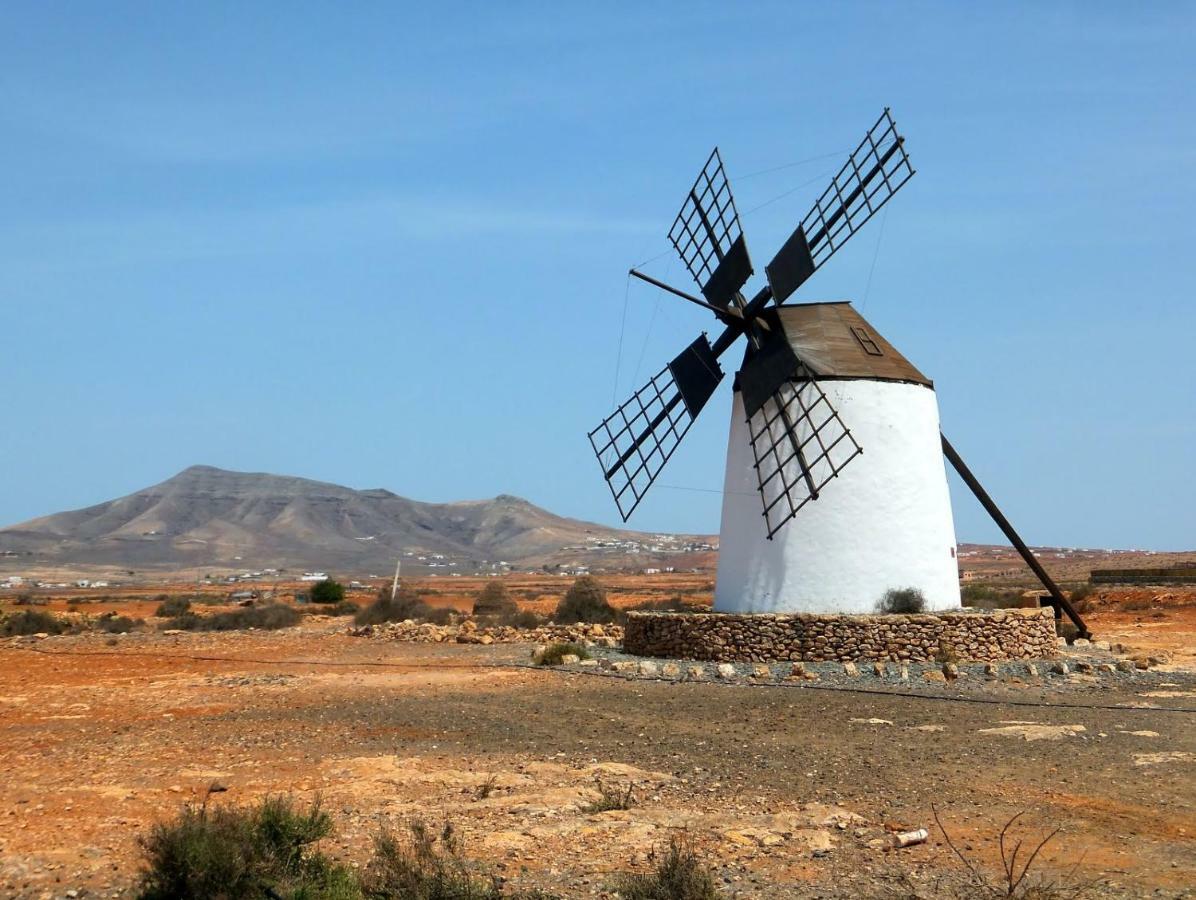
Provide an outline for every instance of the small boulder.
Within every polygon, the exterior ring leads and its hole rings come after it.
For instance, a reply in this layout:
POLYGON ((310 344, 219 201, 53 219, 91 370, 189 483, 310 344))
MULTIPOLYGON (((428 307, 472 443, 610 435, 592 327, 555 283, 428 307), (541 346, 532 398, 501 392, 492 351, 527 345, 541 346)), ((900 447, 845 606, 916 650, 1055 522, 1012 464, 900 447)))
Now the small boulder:
POLYGON ((729 663, 722 663, 717 666, 717 673, 718 677, 725 680, 736 678, 736 672, 734 666, 729 663))

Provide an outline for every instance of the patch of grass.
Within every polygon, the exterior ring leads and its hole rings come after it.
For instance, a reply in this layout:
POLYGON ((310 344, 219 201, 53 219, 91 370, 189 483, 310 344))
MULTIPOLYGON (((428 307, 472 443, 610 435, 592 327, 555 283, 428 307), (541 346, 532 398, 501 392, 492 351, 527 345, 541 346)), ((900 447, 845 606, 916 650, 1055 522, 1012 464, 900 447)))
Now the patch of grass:
POLYGON ((362 893, 352 872, 314 850, 311 846, 332 832, 332 821, 316 801, 306 809, 300 809, 287 797, 271 797, 250 808, 188 804, 173 821, 158 824, 139 841, 145 863, 136 892, 140 900, 209 900, 213 898, 243 898, 249 900, 361 900, 362 893))
POLYGON ((597 580, 591 576, 581 576, 574 583, 559 603, 553 618, 559 624, 593 623, 604 624, 615 622, 618 618, 618 613, 607 600, 605 590, 597 580))
POLYGON ((634 804, 633 791, 633 785, 629 783, 625 791, 613 786, 599 782, 598 787, 601 797, 582 808, 584 813, 598 813, 615 810, 630 810, 634 804))
POLYGON ((438 835, 432 834, 423 823, 417 821, 410 825, 408 837, 403 838, 385 830, 375 837, 374 852, 362 879, 363 895, 370 900, 476 900, 499 900, 504 895, 494 877, 475 873, 460 856, 455 833, 447 823, 438 835))
POLYGON ((39 610, 30 610, 17 612, 6 617, 0 627, 0 634, 6 637, 15 636, 23 636, 44 633, 54 635, 62 634, 67 631, 69 626, 60 619, 49 613, 39 610))
POLYGON ((553 666, 561 664, 564 656, 572 654, 578 656, 579 659, 589 659, 590 655, 586 648, 578 644, 572 643, 554 643, 547 648, 537 661, 537 665, 546 666, 553 666))
POLYGON ((264 630, 275 630, 296 625, 302 618, 302 614, 292 607, 278 604, 259 607, 249 607, 202 617, 190 611, 164 623, 167 628, 194 631, 227 631, 254 628, 264 630))
POLYGON ((913 587, 897 588, 887 590, 877 604, 877 611, 883 614, 918 614, 924 612, 926 608, 926 600, 921 590, 913 587))
POLYGON ((616 885, 621 900, 720 900, 724 896, 717 890, 713 876, 709 873, 698 858, 690 841, 683 836, 675 836, 670 839, 668 848, 662 853, 653 852, 653 857, 657 859, 655 868, 651 873, 626 875, 617 880, 616 885))
POLYGON ((181 615, 191 610, 191 602, 188 598, 180 596, 168 597, 165 595, 161 595, 162 599, 155 611, 154 615, 158 617, 167 618, 173 618, 181 615))

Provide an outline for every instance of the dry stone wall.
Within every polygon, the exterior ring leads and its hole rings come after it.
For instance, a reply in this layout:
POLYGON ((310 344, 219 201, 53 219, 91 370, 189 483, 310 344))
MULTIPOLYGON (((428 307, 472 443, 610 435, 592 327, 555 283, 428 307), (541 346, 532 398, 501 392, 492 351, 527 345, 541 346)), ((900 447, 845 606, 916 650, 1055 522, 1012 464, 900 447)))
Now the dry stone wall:
POLYGON ((987 661, 1055 657, 1058 643, 1051 609, 1009 610, 902 615, 732 614, 708 613, 628 613, 623 646, 627 653, 643 656, 725 662, 783 660, 822 661, 881 660, 924 662, 934 660, 987 661))

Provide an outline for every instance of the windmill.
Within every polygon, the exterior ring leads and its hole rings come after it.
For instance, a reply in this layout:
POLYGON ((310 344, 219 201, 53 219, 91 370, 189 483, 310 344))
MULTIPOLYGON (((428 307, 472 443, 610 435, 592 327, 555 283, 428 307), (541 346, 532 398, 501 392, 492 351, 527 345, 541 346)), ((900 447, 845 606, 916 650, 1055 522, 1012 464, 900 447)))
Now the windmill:
POLYGON ((882 337, 847 301, 786 303, 915 173, 887 107, 765 268, 765 284, 749 298, 743 291, 754 270, 720 154, 716 147, 690 189, 667 235, 700 289, 699 297, 632 268, 629 274, 711 312, 725 328, 712 342, 704 332, 588 435, 624 522, 631 516, 725 376, 718 360, 744 336, 748 346, 736 377, 724 487, 715 609, 740 612, 870 612, 886 588, 918 587, 934 610, 960 606, 955 538, 942 452, 1048 589, 1058 619, 1065 611, 1085 636, 1084 623, 940 431, 934 384, 882 337))

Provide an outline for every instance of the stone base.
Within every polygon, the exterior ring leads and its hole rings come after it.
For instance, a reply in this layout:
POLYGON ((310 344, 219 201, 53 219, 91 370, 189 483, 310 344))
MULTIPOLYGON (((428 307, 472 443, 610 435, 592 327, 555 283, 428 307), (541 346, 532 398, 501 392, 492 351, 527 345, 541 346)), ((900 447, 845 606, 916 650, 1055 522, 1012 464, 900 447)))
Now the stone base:
POLYGON ((667 658, 719 661, 757 661, 782 660, 825 661, 884 660, 895 661, 987 661, 1048 658, 1058 654, 1053 611, 1048 608, 934 613, 909 615, 738 614, 629 612, 625 626, 624 649, 629 654, 667 658))

